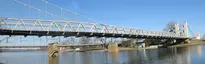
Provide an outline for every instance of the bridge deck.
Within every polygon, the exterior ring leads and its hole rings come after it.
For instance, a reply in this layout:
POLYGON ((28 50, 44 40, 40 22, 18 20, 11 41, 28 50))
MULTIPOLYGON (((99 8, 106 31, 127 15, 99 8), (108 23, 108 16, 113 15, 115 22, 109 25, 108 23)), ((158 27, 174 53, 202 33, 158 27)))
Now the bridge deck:
POLYGON ((168 39, 166 38, 171 39, 187 39, 183 37, 179 37, 163 36, 147 35, 139 35, 123 34, 108 33, 104 33, 90 32, 70 32, 68 31, 64 33, 63 31, 49 31, 49 34, 47 33, 48 31, 32 31, 32 34, 31 31, 25 30, 13 30, 13 32, 12 34, 12 30, 1 30, 0 28, 0 35, 16 35, 31 36, 40 36, 38 37, 43 36, 63 36, 67 37, 72 36, 82 37, 80 36, 95 37, 114 37, 118 38, 116 37, 125 38, 158 38, 162 39, 164 38, 168 39))
POLYGON ((73 36, 78 36, 97 37, 111 37, 130 38, 168 38, 183 39, 188 38, 183 35, 177 34, 170 32, 163 32, 146 30, 134 28, 118 26, 105 24, 97 23, 79 22, 74 21, 58 20, 47 20, 31 19, 13 18, 0 18, 0 35, 15 35, 34 36, 66 36, 64 37, 73 36))

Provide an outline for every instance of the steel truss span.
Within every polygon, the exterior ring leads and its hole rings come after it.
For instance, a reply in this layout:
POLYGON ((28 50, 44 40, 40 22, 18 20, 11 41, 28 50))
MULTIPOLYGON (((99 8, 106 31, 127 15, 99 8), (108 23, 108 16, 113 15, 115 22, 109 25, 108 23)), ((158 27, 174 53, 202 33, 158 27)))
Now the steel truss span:
POLYGON ((64 37, 73 36, 78 36, 97 37, 113 37, 132 38, 177 38, 181 39, 188 38, 183 35, 181 35, 169 32, 163 32, 146 30, 134 28, 125 27, 121 26, 111 25, 98 23, 80 22, 76 21, 60 20, 48 20, 32 19, 14 18, 0 18, 0 34, 3 35, 15 35, 34 36, 66 36, 64 37))

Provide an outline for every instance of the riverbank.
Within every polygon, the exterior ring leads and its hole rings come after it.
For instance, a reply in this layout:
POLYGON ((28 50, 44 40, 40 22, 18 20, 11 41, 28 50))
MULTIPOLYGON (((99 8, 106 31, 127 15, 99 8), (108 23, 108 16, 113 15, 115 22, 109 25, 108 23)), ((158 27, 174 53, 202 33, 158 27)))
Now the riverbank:
MULTIPOLYGON (((120 51, 127 50, 136 50, 149 49, 157 49, 157 47, 151 47, 139 48, 130 48, 122 47, 118 47, 119 52, 120 51)), ((104 51, 108 51, 108 49, 104 49, 104 51)))
MULTIPOLYGON (((191 46, 194 45, 205 45, 205 40, 191 40, 190 43, 184 44, 180 44, 169 46, 168 47, 168 48, 177 47, 191 46)), ((120 47, 117 49, 122 50, 135 50, 148 49, 157 49, 159 47, 152 47, 138 48, 130 48, 120 47)))
MULTIPOLYGON (((186 44, 180 44, 169 46, 166 48, 179 47, 189 46, 196 45, 205 45, 205 40, 192 40, 190 43, 186 44)), ((97 51, 98 50, 103 51, 107 51, 109 50, 101 47, 97 48, 99 47, 95 48, 85 48, 78 50, 72 49, 74 50, 61 50, 61 52, 80 52, 93 51, 97 51)), ((150 49, 156 49, 159 47, 155 46, 148 46, 150 47, 140 48, 133 48, 119 47, 118 48, 119 52, 121 50, 135 50, 150 49)), ((0 52, 22 52, 33 51, 37 52, 38 51, 48 51, 46 49, 44 50, 15 50, 17 49, 6 50, 0 49, 0 52)))
POLYGON ((171 46, 168 47, 181 47, 186 46, 199 45, 205 45, 205 41, 203 40, 191 40, 190 43, 186 44, 179 44, 171 46))
MULTIPOLYGON (((203 40, 192 40, 190 43, 186 44, 180 44, 168 46, 167 48, 178 47, 190 46, 195 45, 205 45, 205 41, 203 40)), ((119 52, 120 51, 127 50, 136 50, 149 49, 156 49, 159 47, 153 46, 149 46, 151 47, 139 48, 130 48, 122 47, 118 47, 119 52)), ((108 49, 99 48, 95 49, 90 48, 90 49, 85 50, 87 49, 83 50, 76 51, 74 52, 79 52, 92 51, 96 51, 100 50, 101 51, 108 51, 108 49)))

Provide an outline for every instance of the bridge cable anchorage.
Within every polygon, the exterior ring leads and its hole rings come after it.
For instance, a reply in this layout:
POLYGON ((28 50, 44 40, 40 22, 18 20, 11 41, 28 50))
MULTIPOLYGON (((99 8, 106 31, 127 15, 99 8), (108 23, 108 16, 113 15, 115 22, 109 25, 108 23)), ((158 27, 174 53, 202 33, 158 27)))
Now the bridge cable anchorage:
POLYGON ((32 6, 22 2, 18 0, 14 0, 14 1, 27 7, 31 8, 40 12, 42 12, 49 15, 57 17, 62 18, 65 20, 68 20, 65 18, 57 15, 43 10, 32 6))
POLYGON ((66 11, 75 15, 78 16, 85 18, 92 21, 100 23, 100 24, 104 24, 104 23, 99 21, 87 16, 83 15, 80 14, 72 11, 59 6, 49 2, 45 0, 40 0, 46 3, 47 4, 49 4, 58 8, 62 10, 66 11))

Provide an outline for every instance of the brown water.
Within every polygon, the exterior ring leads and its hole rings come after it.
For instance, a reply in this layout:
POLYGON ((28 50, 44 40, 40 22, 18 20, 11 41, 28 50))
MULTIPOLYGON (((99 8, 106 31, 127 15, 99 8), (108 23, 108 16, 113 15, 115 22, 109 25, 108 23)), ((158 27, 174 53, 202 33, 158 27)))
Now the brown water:
MULTIPOLYGON (((59 60, 59 64, 205 64, 205 45, 198 45, 196 46, 180 47, 176 48, 160 49, 141 50, 123 51, 116 52, 98 51, 80 52, 66 52, 60 53, 59 60)), ((47 64, 47 52, 2 52, 4 53, 0 53, 0 64, 47 64)))

